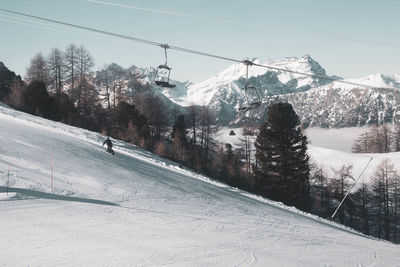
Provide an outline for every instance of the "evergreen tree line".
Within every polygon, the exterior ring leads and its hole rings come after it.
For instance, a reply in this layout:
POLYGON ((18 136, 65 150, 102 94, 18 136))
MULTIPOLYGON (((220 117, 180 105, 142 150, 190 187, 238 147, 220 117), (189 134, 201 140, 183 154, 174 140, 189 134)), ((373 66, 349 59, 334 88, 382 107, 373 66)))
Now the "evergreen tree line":
POLYGON ((352 148, 353 153, 384 153, 395 152, 400 151, 400 125, 395 125, 392 129, 386 124, 380 126, 376 125, 373 125, 370 130, 360 135, 355 141, 352 148))
MULTIPOLYGON (((388 159, 384 159, 377 167, 367 184, 364 180, 357 182, 359 183, 348 196, 335 216, 334 220, 340 223, 355 229, 367 235, 371 235, 376 237, 397 243, 400 242, 399 228, 400 186, 400 177, 394 167, 393 163, 388 159)), ((328 175, 325 169, 319 166, 313 166, 310 179, 311 185, 311 195, 313 199, 312 213, 329 219, 354 182, 354 178, 352 172, 353 165, 346 165, 334 171, 332 175, 328 175)))
MULTIPOLYGON (((94 59, 85 48, 71 44, 63 51, 57 48, 52 49, 46 57, 39 53, 32 58, 26 73, 25 81, 7 69, 4 65, 0 70, 1 80, 6 84, 0 87, 0 100, 17 109, 39 116, 95 131, 103 131, 111 135, 113 121, 120 120, 110 111, 117 111, 126 107, 117 108, 118 104, 124 102, 132 104, 134 100, 133 91, 145 91, 146 86, 137 80, 141 77, 136 73, 130 73, 117 64, 106 65, 98 72, 93 71, 94 59), (127 84, 123 82, 123 74, 128 75, 127 84), (130 89, 131 94, 127 95, 130 89)), ((139 125, 144 124, 140 120, 139 125)))

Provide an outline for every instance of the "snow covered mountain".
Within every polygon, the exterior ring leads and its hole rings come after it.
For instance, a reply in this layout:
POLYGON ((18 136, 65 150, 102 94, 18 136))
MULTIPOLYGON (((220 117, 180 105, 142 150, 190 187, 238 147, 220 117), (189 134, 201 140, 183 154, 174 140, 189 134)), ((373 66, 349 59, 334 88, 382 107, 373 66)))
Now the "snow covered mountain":
MULTIPOLYGON (((232 123, 240 115, 237 111, 238 107, 244 102, 244 99, 242 90, 245 84, 246 70, 245 65, 238 63, 231 66, 217 75, 197 84, 188 84, 187 90, 178 90, 178 94, 173 95, 169 94, 171 100, 181 105, 186 106, 193 104, 198 105, 208 105, 215 111, 219 124, 224 125, 232 123)), ((273 95, 307 91, 313 87, 319 86, 327 83, 327 81, 279 71, 270 71, 264 68, 255 66, 249 66, 249 83, 258 88, 260 96, 265 97, 268 95, 273 95)), ((325 70, 307 54, 299 59, 295 57, 287 58, 283 60, 270 60, 264 63, 260 62, 257 58, 252 60, 254 63, 268 65, 278 68, 289 69, 321 75, 326 75, 325 70)))
MULTIPOLYGON (((233 94, 241 95, 241 90, 245 83, 246 69, 243 64, 238 63, 232 65, 228 68, 217 75, 197 84, 189 84, 187 91, 183 94, 176 97, 176 101, 184 105, 188 105, 192 103, 199 105, 215 105, 219 99, 224 100, 230 99, 233 94)), ((288 73, 272 71, 258 66, 249 66, 249 76, 251 84, 261 88, 263 93, 274 94, 281 94, 304 91, 308 90, 312 87, 318 86, 326 83, 326 81, 320 81, 314 78, 288 73)), ((326 75, 325 70, 315 61, 308 55, 299 59, 294 57, 283 60, 270 60, 264 63, 257 59, 251 61, 257 64, 263 64, 285 69, 292 69, 304 72, 322 75, 326 75)))
MULTIPOLYGON (((305 127, 315 126, 324 127, 338 127, 361 126, 376 123, 380 124, 387 123, 396 123, 400 122, 400 93, 399 89, 389 89, 383 88, 379 89, 361 88, 354 88, 348 89, 339 87, 323 86, 308 91, 303 93, 296 94, 282 95, 275 97, 269 97, 261 108, 265 109, 268 103, 279 101, 289 102, 293 105, 301 120, 305 127)), ((262 116, 262 112, 258 111, 258 116, 262 116)))
POLYGON ((174 163, 126 143, 114 141, 115 157, 109 154, 100 146, 104 138, 96 133, 50 121, 13 110, 0 103, 0 136, 2 143, 0 150, 0 249, 0 265, 21 266, 156 266, 164 265, 185 266, 396 266, 399 261, 399 246, 366 237, 352 230, 316 217, 221 184, 183 168, 174 163), (6 195, 6 183, 11 187, 10 194, 6 195))
MULTIPOLYGON (((177 90, 164 90, 163 93, 174 102, 184 106, 193 104, 210 106, 216 114, 219 125, 239 126, 250 118, 263 121, 266 107, 272 102, 279 101, 287 101, 294 105, 296 111, 306 126, 335 127, 343 127, 358 126, 378 122, 399 122, 400 116, 397 112, 400 108, 400 75, 389 75, 377 74, 358 79, 348 79, 352 82, 371 85, 382 89, 359 88, 354 85, 344 84, 306 76, 267 69, 255 66, 249 67, 249 83, 256 87, 264 103, 259 109, 243 113, 237 111, 239 106, 243 103, 244 99, 242 90, 245 83, 246 67, 239 63, 231 66, 217 75, 203 82, 196 84, 185 83, 179 85, 177 90)), ((272 60, 262 63, 255 58, 254 62, 279 68, 320 75, 327 75, 325 69, 308 55, 299 58, 293 57, 282 60, 272 60)))
MULTIPOLYGON (((151 85, 152 91, 161 98, 170 111, 177 110, 184 113, 184 108, 193 105, 207 105, 214 111, 219 125, 235 127, 240 126, 252 120, 257 123, 264 122, 266 109, 270 103, 282 101, 291 103, 295 109, 305 127, 313 126, 324 127, 345 127, 360 126, 375 123, 394 123, 400 121, 400 75, 390 75, 376 74, 358 79, 348 79, 349 82, 371 85, 379 89, 361 88, 355 85, 345 84, 307 76, 253 66, 249 66, 249 83, 256 87, 263 103, 258 109, 243 113, 237 110, 245 100, 243 89, 245 84, 246 68, 242 63, 232 65, 217 75, 199 83, 172 81, 177 86, 173 88, 162 88, 154 84, 155 68, 142 68, 134 66, 124 71, 125 87, 126 91, 131 87, 132 75, 139 78, 138 82, 143 85, 147 84, 151 85)), ((293 70, 300 72, 326 76, 326 70, 308 55, 299 58, 293 57, 282 60, 269 60, 263 63, 253 58, 253 62, 277 68, 293 70)), ((337 79, 337 76, 331 76, 337 79)))

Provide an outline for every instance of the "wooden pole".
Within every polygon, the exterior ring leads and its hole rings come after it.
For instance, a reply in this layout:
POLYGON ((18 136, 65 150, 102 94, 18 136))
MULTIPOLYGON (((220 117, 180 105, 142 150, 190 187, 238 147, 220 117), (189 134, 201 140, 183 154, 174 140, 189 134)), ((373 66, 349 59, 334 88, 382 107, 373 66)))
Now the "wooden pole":
POLYGON ((10 166, 8 166, 7 182, 7 195, 8 197, 9 187, 9 180, 10 170, 10 166))

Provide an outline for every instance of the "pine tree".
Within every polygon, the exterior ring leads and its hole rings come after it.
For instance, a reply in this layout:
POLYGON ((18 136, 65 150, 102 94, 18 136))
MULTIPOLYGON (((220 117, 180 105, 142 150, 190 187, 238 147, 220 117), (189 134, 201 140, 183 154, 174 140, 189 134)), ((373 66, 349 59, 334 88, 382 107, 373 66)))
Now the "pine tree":
POLYGON ((90 117, 94 117, 95 112, 97 105, 99 101, 98 95, 99 93, 94 86, 91 81, 90 81, 84 76, 80 76, 77 83, 78 92, 80 93, 79 100, 79 105, 78 107, 82 115, 87 118, 90 117))
POLYGON ((251 146, 251 139, 253 138, 249 137, 254 135, 254 131, 251 126, 247 125, 246 125, 242 127, 242 134, 244 138, 241 138, 242 145, 244 152, 245 159, 246 165, 246 171, 248 175, 251 171, 251 146))
POLYGON ((49 78, 49 74, 48 70, 47 63, 43 55, 39 52, 32 58, 29 66, 27 69, 27 75, 26 80, 29 82, 36 81, 40 81, 46 83, 47 83, 49 78))
POLYGON ((316 212, 318 215, 327 218, 329 211, 329 204, 330 198, 328 193, 327 186, 329 178, 325 170, 322 166, 318 166, 315 162, 310 162, 310 172, 311 170, 310 181, 311 186, 310 189, 310 193, 313 198, 313 212, 316 212))
POLYGON ((125 69, 121 66, 117 64, 113 63, 108 66, 108 71, 110 82, 111 96, 112 104, 112 108, 115 109, 116 105, 121 102, 129 102, 129 98, 127 92, 124 91, 124 82, 126 78, 127 74, 125 69))
MULTIPOLYGON (((112 120, 113 130, 112 132, 113 136, 122 136, 127 129, 135 127, 138 131, 135 139, 140 139, 146 131, 144 130, 147 126, 147 122, 146 117, 140 114, 138 110, 134 106, 124 102, 120 102, 115 110, 112 115, 112 120)), ((139 140, 134 140, 137 141, 139 140)))
POLYGON ((54 101, 49 95, 46 88, 46 84, 43 81, 33 80, 23 92, 23 103, 24 111, 29 113, 47 118, 53 119, 53 115, 54 101))
POLYGON ((215 116, 212 112, 208 106, 202 106, 201 109, 199 121, 200 131, 200 146, 201 160, 202 166, 205 170, 209 168, 209 164, 212 158, 212 152, 215 147, 215 140, 213 140, 213 135, 218 131, 218 127, 216 125, 216 120, 215 116))
POLYGON ((393 151, 398 152, 396 151, 400 151, 400 125, 396 125, 393 129, 392 131, 393 151))
POLYGON ((179 161, 186 161, 187 157, 187 129, 184 117, 184 115, 178 115, 171 135, 172 139, 172 147, 171 147, 173 155, 173 158, 179 161))
POLYGON ((391 236, 391 230, 392 218, 391 211, 390 207, 393 206, 393 199, 395 195, 392 194, 393 190, 393 185, 395 185, 398 179, 398 175, 396 171, 392 162, 388 159, 384 159, 377 168, 373 175, 372 180, 372 190, 375 196, 374 199, 376 209, 376 213, 378 230, 378 237, 382 237, 382 229, 386 240, 390 240, 391 236))
POLYGON ((398 209, 400 205, 400 176, 398 175, 396 175, 393 180, 392 183, 392 190, 393 208, 393 215, 394 223, 393 221, 394 237, 394 242, 397 243, 398 243, 398 217, 398 209))
POLYGON ((6 97, 6 102, 7 102, 12 106, 18 109, 22 109, 24 102, 23 104, 24 99, 23 98, 23 94, 26 88, 26 87, 23 81, 20 79, 16 77, 14 77, 10 86, 11 91, 7 99, 6 97))
MULTIPOLYGON (((349 180, 354 180, 352 175, 352 171, 353 165, 344 165, 338 169, 331 169, 334 173, 334 177, 330 180, 329 185, 330 190, 333 195, 333 197, 337 199, 338 203, 343 199, 350 188, 349 180)), ((345 209, 349 209, 351 205, 349 198, 348 197, 338 211, 339 220, 341 224, 345 224, 345 209)))
POLYGON ((260 131, 255 143, 256 151, 256 157, 259 167, 255 170, 257 190, 262 194, 275 200, 281 201, 286 204, 295 206, 306 211, 309 207, 309 176, 310 172, 309 163, 309 158, 307 154, 307 138, 302 134, 298 117, 289 103, 278 103, 270 105, 267 116, 267 122, 261 126, 260 131))
POLYGON ((354 143, 352 148, 352 152, 355 153, 368 153, 371 147, 370 140, 370 136, 369 138, 370 133, 366 132, 362 134, 354 141, 354 143))
MULTIPOLYGON (((63 54, 64 69, 67 80, 71 85, 70 90, 70 95, 76 95, 75 88, 76 77, 79 75, 77 66, 78 64, 78 49, 75 44, 71 44, 69 45, 68 45, 64 53, 63 54)), ((73 100, 76 101, 76 99, 73 100)))
POLYGON ((390 148, 392 140, 391 130, 387 124, 383 124, 379 129, 379 139, 381 140, 380 142, 382 145, 381 153, 389 153, 391 148, 390 148))
POLYGON ((50 53, 47 59, 47 63, 50 75, 49 80, 52 84, 53 89, 56 94, 59 95, 61 94, 63 85, 64 64, 64 60, 63 56, 62 51, 57 48, 53 48, 50 53))
POLYGON ((103 100, 107 110, 107 118, 106 116, 107 122, 106 121, 107 126, 107 132, 108 134, 111 130, 111 125, 110 120, 111 122, 112 113, 110 97, 110 87, 111 81, 110 76, 109 65, 105 64, 103 68, 101 70, 96 72, 96 84, 100 89, 101 93, 102 91, 103 100))
POLYGON ((154 140, 158 140, 164 136, 168 129, 169 123, 169 112, 168 108, 165 104, 160 97, 151 92, 151 93, 143 95, 141 104, 142 108, 141 113, 146 116, 148 125, 150 129, 150 133, 154 140))

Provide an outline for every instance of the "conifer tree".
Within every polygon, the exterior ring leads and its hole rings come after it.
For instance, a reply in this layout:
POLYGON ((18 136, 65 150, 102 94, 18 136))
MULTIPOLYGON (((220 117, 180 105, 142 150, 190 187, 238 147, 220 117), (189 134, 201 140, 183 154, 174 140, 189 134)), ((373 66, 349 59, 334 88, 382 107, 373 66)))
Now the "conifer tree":
POLYGON ((53 48, 47 58, 47 63, 50 75, 49 80, 52 84, 53 89, 56 94, 59 95, 61 94, 63 85, 63 79, 64 69, 65 65, 63 56, 62 51, 57 48, 53 48))
MULTIPOLYGON (((328 186, 334 198, 336 198, 339 203, 343 199, 350 188, 349 180, 354 180, 352 175, 352 171, 353 165, 344 165, 338 169, 331 169, 334 173, 334 177, 330 180, 328 186)), ((345 209, 349 209, 351 206, 351 202, 349 198, 347 198, 339 210, 338 214, 339 220, 341 224, 345 224, 345 209)))
POLYGON ((255 170, 256 182, 256 189, 262 194, 275 200, 281 201, 288 205, 293 205, 306 211, 309 207, 309 176, 310 172, 309 163, 309 158, 307 154, 307 138, 301 132, 299 119, 290 104, 286 103, 277 103, 271 105, 268 110, 267 122, 261 126, 260 131, 255 143, 256 151, 256 157, 259 167, 255 170))
POLYGON ((184 117, 184 115, 178 115, 171 135, 172 139, 172 148, 173 158, 179 161, 185 161, 187 156, 187 129, 184 117))
POLYGON ((26 80, 29 82, 36 81, 40 81, 46 83, 47 83, 49 78, 49 74, 48 70, 47 63, 43 55, 39 52, 32 58, 29 66, 27 69, 27 75, 26 80))

